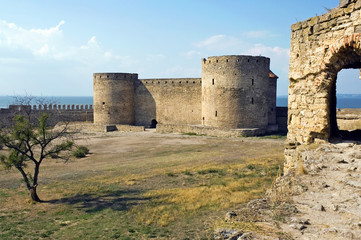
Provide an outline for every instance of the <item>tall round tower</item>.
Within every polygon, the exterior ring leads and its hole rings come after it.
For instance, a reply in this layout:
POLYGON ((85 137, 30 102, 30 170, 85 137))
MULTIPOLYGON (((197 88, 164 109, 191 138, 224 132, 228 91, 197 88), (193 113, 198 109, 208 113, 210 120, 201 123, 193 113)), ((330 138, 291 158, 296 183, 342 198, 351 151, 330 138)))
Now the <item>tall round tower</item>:
POLYGON ((134 124, 134 81, 138 79, 138 74, 122 73, 94 73, 93 75, 94 119, 94 123, 99 124, 134 124))
POLYGON ((229 56, 210 57, 202 60, 202 113, 203 125, 224 128, 236 129, 237 128, 266 128, 268 124, 268 98, 270 59, 265 57, 257 56, 247 56, 233 55, 229 56))

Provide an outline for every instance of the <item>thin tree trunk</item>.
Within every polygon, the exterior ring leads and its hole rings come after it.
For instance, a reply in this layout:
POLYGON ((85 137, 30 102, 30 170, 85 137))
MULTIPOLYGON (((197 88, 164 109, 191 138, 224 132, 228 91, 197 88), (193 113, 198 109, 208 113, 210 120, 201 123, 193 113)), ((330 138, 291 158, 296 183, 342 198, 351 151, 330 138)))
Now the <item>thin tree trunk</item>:
POLYGON ((29 189, 30 193, 31 199, 36 202, 41 202, 41 201, 37 194, 36 190, 36 186, 34 186, 29 189))

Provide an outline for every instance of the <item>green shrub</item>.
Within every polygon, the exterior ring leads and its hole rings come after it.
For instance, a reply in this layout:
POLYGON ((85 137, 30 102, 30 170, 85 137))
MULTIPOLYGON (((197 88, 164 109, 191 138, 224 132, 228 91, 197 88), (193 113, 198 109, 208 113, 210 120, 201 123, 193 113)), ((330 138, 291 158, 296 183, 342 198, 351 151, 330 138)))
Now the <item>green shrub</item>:
POLYGON ((85 146, 78 146, 72 153, 73 156, 77 158, 82 158, 86 156, 89 152, 89 149, 85 146))

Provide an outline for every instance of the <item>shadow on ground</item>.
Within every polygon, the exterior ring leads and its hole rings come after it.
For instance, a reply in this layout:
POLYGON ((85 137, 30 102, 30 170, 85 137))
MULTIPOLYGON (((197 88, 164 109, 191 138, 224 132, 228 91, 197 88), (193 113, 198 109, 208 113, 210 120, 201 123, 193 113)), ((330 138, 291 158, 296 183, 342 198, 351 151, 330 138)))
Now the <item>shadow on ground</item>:
POLYGON ((97 193, 82 194, 64 198, 45 201, 45 203, 56 204, 65 204, 72 205, 76 208, 85 210, 87 212, 96 212, 101 211, 106 209, 110 209, 118 211, 125 211, 131 207, 137 205, 143 204, 152 199, 147 197, 140 197, 142 192, 131 190, 120 190, 116 191, 96 194, 97 193))
POLYGON ((347 131, 341 130, 343 131, 339 131, 339 134, 342 139, 347 140, 352 140, 361 141, 361 130, 347 131))

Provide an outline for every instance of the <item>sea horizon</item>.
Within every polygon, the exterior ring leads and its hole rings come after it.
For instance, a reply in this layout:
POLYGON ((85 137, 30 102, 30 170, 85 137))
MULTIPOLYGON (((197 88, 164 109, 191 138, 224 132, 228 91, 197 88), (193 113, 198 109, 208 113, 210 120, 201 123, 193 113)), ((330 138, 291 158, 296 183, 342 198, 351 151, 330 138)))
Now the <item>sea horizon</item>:
MULTIPOLYGON (((77 105, 93 105, 93 96, 30 96, 36 99, 42 99, 46 102, 55 103, 53 104, 62 105, 74 104, 77 105)), ((337 108, 361 108, 361 94, 337 94, 337 108)), ((0 108, 7 108, 15 102, 15 96, 0 96, 0 108)), ((276 103, 277 107, 287 107, 288 103, 288 95, 279 95, 276 99, 276 103)), ((32 105, 37 105, 36 101, 32 101, 32 105)))

